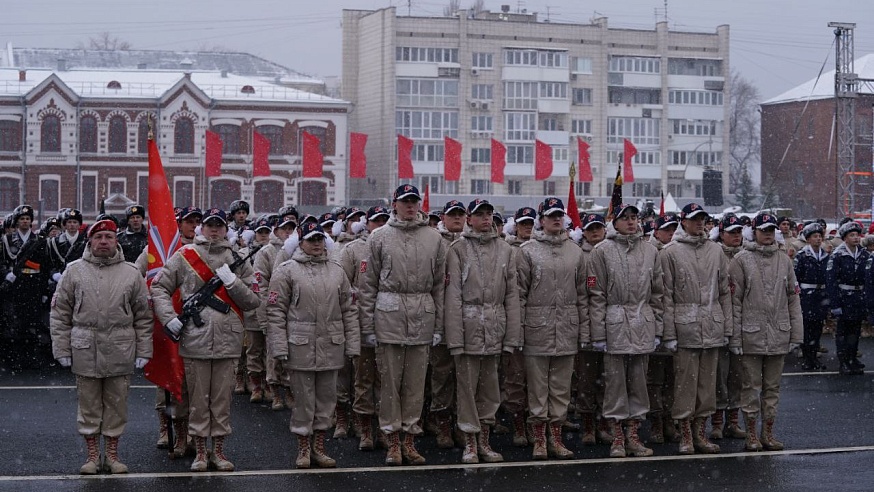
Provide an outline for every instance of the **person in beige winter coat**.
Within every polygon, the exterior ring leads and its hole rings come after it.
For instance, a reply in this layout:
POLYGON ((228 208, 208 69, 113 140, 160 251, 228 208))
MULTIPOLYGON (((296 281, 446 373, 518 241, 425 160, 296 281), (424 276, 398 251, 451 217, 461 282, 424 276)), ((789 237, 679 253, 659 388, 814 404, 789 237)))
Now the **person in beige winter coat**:
MULTIPOLYGON (((248 378, 251 393, 250 398, 250 403, 259 403, 266 399, 272 399, 273 395, 264 388, 266 381, 266 340, 265 333, 262 328, 256 309, 244 312, 244 323, 245 333, 248 343, 244 348, 241 358, 244 362, 237 369, 237 374, 245 373, 248 378)), ((242 257, 248 256, 253 249, 261 249, 269 243, 273 222, 269 217, 261 217, 252 226, 254 230, 254 236, 251 242, 245 247, 239 250, 238 255, 242 257)), ((252 286, 253 292, 261 287, 255 275, 252 286)), ((249 258, 249 263, 254 266, 255 256, 249 258)))
POLYGON ((588 265, 589 310, 592 346, 604 352, 605 390, 603 416, 612 420, 613 436, 610 457, 649 456, 653 451, 643 445, 638 434, 640 422, 646 415, 649 409, 646 379, 648 356, 659 344, 663 330, 662 313, 663 279, 656 248, 643 240, 638 217, 639 209, 630 205, 621 205, 615 208, 614 218, 607 231, 607 239, 593 249, 588 265), (627 425, 627 435, 623 434, 622 423, 627 425))
POLYGON ((232 471, 234 466, 223 453, 225 439, 231 432, 230 420, 231 386, 234 376, 234 365, 242 350, 243 326, 243 312, 259 307, 259 296, 250 290, 254 280, 252 266, 246 261, 233 272, 228 266, 236 260, 227 237, 227 224, 224 212, 219 209, 209 209, 202 223, 202 235, 197 236, 194 243, 183 247, 173 254, 151 284, 151 291, 155 313, 159 321, 172 333, 181 337, 179 352, 184 361, 186 380, 189 392, 189 435, 194 436, 196 455, 191 467, 191 471, 205 471, 211 466, 220 471, 232 471), (226 313, 206 306, 200 313, 204 325, 199 327, 193 323, 183 324, 173 307, 172 295, 178 288, 183 299, 187 299, 213 276, 218 276, 223 284, 215 296, 230 308, 226 313), (206 439, 212 437, 214 448, 207 459, 206 439))
POLYGON ((741 400, 747 431, 746 450, 783 450, 783 443, 774 438, 773 431, 779 399, 779 391, 785 355, 803 342, 803 323, 799 295, 800 289, 795 276, 792 260, 779 249, 775 240, 776 222, 773 215, 761 213, 753 219, 755 241, 745 244, 744 251, 738 253, 732 261, 729 269, 733 302, 733 335, 730 342, 731 352, 742 356, 743 386, 741 400), (761 442, 756 433, 757 422, 760 412, 763 418, 761 442))
POLYGON ((663 345, 673 352, 675 381, 672 417, 680 422, 681 441, 679 445, 679 454, 719 453, 719 446, 709 441, 705 429, 707 420, 716 410, 717 363, 720 348, 727 346, 732 333, 732 310, 728 274, 728 262, 719 245, 710 241, 704 225, 710 215, 697 203, 689 203, 681 211, 681 225, 659 255, 664 281, 664 324, 663 345))
POLYGON ((387 224, 371 233, 369 240, 370 254, 359 299, 361 310, 361 332, 369 345, 379 343, 376 352, 381 384, 379 416, 380 429, 385 433, 388 446, 386 465, 400 465, 402 461, 412 464, 424 464, 425 460, 415 448, 414 437, 422 432, 419 422, 423 405, 429 348, 442 340, 446 248, 438 232, 428 226, 428 217, 418 209, 422 198, 415 186, 404 184, 395 191, 393 203, 394 212, 387 224), (405 432, 402 446, 399 439, 399 431, 405 432))
POLYGON ((69 367, 76 376, 78 403, 77 421, 79 433, 84 436, 88 453, 87 461, 80 469, 81 474, 97 474, 100 466, 99 437, 103 434, 105 447, 105 470, 111 473, 127 473, 127 468, 118 458, 118 443, 127 421, 127 402, 131 375, 135 367, 141 370, 152 356, 152 318, 145 281, 134 265, 126 262, 116 239, 117 228, 114 222, 105 220, 94 223, 88 231, 89 240, 82 258, 68 265, 53 297, 50 323, 53 355, 63 367, 69 367))
POLYGON ((566 419, 571 393, 571 382, 575 357, 582 343, 588 342, 588 321, 585 277, 586 267, 582 251, 569 237, 563 223, 565 206, 560 199, 548 196, 540 206, 539 215, 540 230, 535 231, 531 240, 522 245, 517 256, 520 303, 528 395, 529 419, 534 435, 534 447, 532 455, 534 459, 545 459, 550 456, 560 459, 569 459, 574 455, 562 442, 562 424, 566 419))
POLYGON ((290 425, 291 432, 297 437, 298 445, 297 468, 309 468, 311 461, 320 467, 335 467, 337 462, 327 455, 325 448, 326 431, 332 426, 332 415, 337 402, 337 375, 347 358, 359 355, 360 339, 357 310, 352 301, 352 289, 344 272, 337 264, 329 261, 325 245, 326 235, 319 224, 307 223, 300 228, 298 249, 293 251, 291 260, 283 263, 274 271, 267 300, 268 336, 271 354, 276 358, 287 361, 287 368, 292 371, 291 381, 295 398, 290 425))
POLYGON ((447 347, 455 359, 458 415, 457 426, 466 436, 462 462, 469 463, 503 461, 503 457, 491 449, 489 438, 491 426, 495 424, 495 416, 500 403, 498 368, 502 350, 512 352, 522 346, 518 289, 513 248, 499 237, 493 223, 493 207, 487 200, 477 199, 469 203, 467 224, 461 238, 451 244, 447 260, 447 277, 449 281, 445 291, 444 324, 447 347))

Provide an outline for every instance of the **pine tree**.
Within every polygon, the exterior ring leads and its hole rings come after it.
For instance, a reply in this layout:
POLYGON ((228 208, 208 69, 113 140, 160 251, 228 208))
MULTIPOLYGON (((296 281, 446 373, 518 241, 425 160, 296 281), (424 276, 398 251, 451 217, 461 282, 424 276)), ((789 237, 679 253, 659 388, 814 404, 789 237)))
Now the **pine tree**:
POLYGON ((751 177, 745 163, 741 168, 741 174, 735 194, 735 203, 742 208, 744 212, 753 212, 758 204, 756 198, 757 198, 751 177))

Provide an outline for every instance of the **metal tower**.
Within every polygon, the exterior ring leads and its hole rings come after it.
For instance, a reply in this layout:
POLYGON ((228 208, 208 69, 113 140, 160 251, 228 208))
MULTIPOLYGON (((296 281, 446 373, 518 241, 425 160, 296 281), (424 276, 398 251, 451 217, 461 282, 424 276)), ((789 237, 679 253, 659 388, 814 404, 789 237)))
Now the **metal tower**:
POLYGON ((854 70, 854 35, 855 23, 830 22, 828 26, 834 28, 835 40, 835 86, 837 149, 837 185, 838 197, 836 209, 837 218, 849 216, 855 211, 855 144, 856 140, 855 125, 855 104, 858 93, 858 77, 854 70))

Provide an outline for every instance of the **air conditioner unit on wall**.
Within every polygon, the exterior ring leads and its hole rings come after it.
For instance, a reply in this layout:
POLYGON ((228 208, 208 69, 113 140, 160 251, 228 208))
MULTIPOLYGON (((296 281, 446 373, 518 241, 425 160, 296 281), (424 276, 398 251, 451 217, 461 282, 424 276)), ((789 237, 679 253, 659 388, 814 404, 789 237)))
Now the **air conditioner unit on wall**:
POLYGON ((570 79, 573 81, 577 80, 577 74, 573 73, 570 75, 570 79))
POLYGON ((478 76, 479 72, 477 68, 471 68, 471 72, 470 72, 473 77, 478 76))
POLYGON ((489 103, 484 101, 480 103, 480 105, 481 109, 486 110, 490 109, 489 108, 489 103))
POLYGON ((478 101, 470 101, 470 107, 471 109, 475 109, 479 108, 480 104, 478 101))

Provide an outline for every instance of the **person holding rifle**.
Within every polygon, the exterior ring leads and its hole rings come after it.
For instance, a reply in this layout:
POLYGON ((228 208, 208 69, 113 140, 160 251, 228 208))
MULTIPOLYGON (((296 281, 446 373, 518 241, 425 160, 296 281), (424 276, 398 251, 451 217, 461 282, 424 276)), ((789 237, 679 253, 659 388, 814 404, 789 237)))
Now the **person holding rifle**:
POLYGON ((228 228, 224 211, 214 208, 208 210, 203 221, 201 235, 195 238, 194 244, 183 247, 172 256, 153 281, 151 289, 155 314, 172 337, 180 340, 180 354, 184 360, 186 381, 190 400, 188 433, 195 438, 196 456, 191 467, 192 471, 205 471, 210 467, 220 471, 233 471, 234 466, 224 454, 224 439, 231 433, 230 418, 231 393, 228 389, 234 377, 233 370, 235 362, 242 349, 243 327, 242 312, 259 307, 259 296, 250 289, 254 278, 251 263, 239 261, 226 237, 228 228), (197 294, 201 302, 196 311, 183 308, 183 314, 178 316, 173 307, 172 294, 178 288, 187 305, 192 295, 197 294), (201 297, 203 284, 208 284, 215 276, 221 281, 212 295, 201 297), (207 461, 206 439, 212 437, 213 449, 207 461), (234 264, 236 272, 230 266, 234 264))

